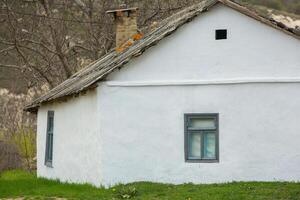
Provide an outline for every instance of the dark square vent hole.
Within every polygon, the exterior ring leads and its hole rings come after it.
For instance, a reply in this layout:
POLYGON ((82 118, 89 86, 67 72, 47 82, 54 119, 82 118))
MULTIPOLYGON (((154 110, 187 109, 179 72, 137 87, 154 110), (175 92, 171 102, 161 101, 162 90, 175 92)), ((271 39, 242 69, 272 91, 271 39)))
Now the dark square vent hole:
POLYGON ((227 29, 218 29, 217 31, 216 29, 215 38, 217 40, 222 40, 227 39, 227 29))

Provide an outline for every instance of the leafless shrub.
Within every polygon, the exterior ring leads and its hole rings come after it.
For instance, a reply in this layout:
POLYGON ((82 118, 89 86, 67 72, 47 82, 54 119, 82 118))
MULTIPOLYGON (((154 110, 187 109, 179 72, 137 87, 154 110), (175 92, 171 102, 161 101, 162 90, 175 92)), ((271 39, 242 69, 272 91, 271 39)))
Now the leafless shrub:
POLYGON ((17 169, 22 167, 21 164, 21 157, 17 149, 14 145, 6 143, 7 142, 1 141, 0 142, 0 172, 4 171, 5 170, 17 169))
MULTIPOLYGON (((22 111, 25 104, 32 100, 35 96, 40 95, 41 92, 33 89, 29 90, 27 94, 21 94, 17 95, 12 93, 5 89, 0 89, 0 137, 2 148, 1 146, 2 157, 0 157, 1 165, 3 169, 19 167, 22 167, 26 169, 31 170, 35 168, 36 141, 35 126, 36 116, 29 113, 22 111)), ((48 88, 43 88, 46 90, 48 88)))

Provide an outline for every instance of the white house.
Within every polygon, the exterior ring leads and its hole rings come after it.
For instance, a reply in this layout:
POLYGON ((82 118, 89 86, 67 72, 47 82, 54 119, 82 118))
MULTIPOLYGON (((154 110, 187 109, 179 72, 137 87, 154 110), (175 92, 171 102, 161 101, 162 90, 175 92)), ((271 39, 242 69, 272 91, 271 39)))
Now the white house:
POLYGON ((88 182, 98 186, 109 186, 119 183, 146 181, 178 184, 187 182, 200 183, 214 183, 236 181, 300 181, 300 37, 295 29, 288 28, 282 24, 262 17, 242 6, 227 0, 206 0, 176 14, 161 22, 149 33, 140 38, 141 34, 137 34, 127 42, 123 35, 136 33, 136 9, 124 9, 108 12, 115 15, 117 26, 117 48, 77 73, 57 87, 27 106, 26 110, 38 113, 37 139, 37 170, 38 176, 80 183, 88 182))

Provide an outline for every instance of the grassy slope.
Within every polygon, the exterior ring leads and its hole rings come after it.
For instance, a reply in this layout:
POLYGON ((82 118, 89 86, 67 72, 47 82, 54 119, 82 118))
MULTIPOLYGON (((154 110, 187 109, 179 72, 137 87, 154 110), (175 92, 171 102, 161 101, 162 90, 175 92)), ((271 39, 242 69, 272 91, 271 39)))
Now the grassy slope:
POLYGON ((151 183, 136 183, 124 186, 120 185, 113 188, 107 189, 102 188, 98 189, 89 185, 63 184, 56 181, 51 181, 44 179, 36 178, 35 175, 19 171, 10 171, 2 174, 0 178, 0 198, 17 197, 35 197, 39 199, 43 199, 46 197, 62 197, 70 199, 117 199, 119 198, 115 195, 122 189, 134 186, 137 190, 137 195, 134 199, 156 200, 160 199, 181 200, 240 200, 272 200, 276 199, 289 200, 287 199, 293 200, 300 199, 300 183, 277 183, 279 182, 269 183, 258 182, 244 183, 216 184, 210 185, 201 185, 185 184, 176 186, 163 184, 151 183))

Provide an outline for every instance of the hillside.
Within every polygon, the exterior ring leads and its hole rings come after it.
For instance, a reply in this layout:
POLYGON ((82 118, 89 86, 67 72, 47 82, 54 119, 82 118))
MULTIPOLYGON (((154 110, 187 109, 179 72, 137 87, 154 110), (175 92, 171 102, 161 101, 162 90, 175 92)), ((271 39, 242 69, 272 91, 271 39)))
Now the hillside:
POLYGON ((259 5, 264 6, 268 8, 274 9, 280 11, 284 11, 288 13, 292 13, 300 15, 300 1, 298 0, 237 0, 240 2, 255 5, 259 5))

